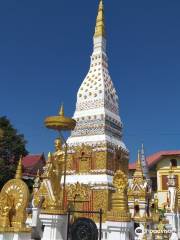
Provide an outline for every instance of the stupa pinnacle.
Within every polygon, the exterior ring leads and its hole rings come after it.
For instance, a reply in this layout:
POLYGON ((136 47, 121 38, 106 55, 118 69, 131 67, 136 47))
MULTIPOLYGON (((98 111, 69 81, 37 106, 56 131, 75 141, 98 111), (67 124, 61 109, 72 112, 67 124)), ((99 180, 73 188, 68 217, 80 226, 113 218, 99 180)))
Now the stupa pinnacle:
POLYGON ((96 22, 95 33, 94 37, 98 37, 101 36, 105 37, 105 30, 104 15, 104 8, 102 0, 100 0, 98 14, 96 22))

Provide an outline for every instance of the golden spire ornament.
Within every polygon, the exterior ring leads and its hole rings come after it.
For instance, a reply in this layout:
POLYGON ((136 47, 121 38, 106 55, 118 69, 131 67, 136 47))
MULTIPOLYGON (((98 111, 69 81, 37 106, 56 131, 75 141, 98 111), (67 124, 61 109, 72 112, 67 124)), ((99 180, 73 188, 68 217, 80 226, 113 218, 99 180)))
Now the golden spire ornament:
POLYGON ((105 26, 104 13, 104 9, 103 2, 104 1, 100 0, 99 6, 97 19, 96 20, 96 24, 94 37, 105 37, 105 26))
POLYGON ((60 116, 64 116, 64 105, 62 103, 59 114, 60 116))
POLYGON ((15 179, 22 179, 22 155, 20 158, 16 172, 15 179))
POLYGON ((48 158, 47 162, 50 163, 52 162, 52 153, 50 151, 48 154, 48 158))
POLYGON ((141 163, 140 152, 138 149, 138 158, 136 164, 136 169, 134 173, 134 178, 143 178, 141 179, 145 178, 143 176, 142 164, 141 163))

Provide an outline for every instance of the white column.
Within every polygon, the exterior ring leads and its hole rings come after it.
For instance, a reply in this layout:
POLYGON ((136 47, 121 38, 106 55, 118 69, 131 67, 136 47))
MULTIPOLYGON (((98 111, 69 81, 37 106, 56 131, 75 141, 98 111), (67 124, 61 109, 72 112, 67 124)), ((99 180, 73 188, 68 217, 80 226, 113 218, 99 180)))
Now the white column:
POLYGON ((24 233, 18 232, 20 233, 15 233, 11 232, 13 233, 0 233, 0 240, 31 240, 31 233, 24 233))
POLYGON ((180 238, 180 214, 178 212, 177 216, 178 222, 178 229, 177 229, 179 240, 180 238))
POLYGON ((132 227, 132 223, 130 222, 113 222, 107 221, 106 224, 107 224, 107 228, 108 236, 107 240, 131 240, 130 235, 132 227))
POLYGON ((27 218, 26 225, 28 227, 32 228, 32 238, 38 239, 40 238, 41 240, 42 236, 42 224, 39 218, 40 213, 40 209, 38 208, 32 208, 32 216, 31 218, 27 218))
POLYGON ((40 214, 40 219, 44 228, 43 237, 42 235, 42 240, 66 240, 67 236, 67 231, 68 219, 67 215, 54 215, 44 214, 40 214))
POLYGON ((167 220, 168 220, 170 225, 171 225, 172 229, 176 229, 175 216, 175 214, 173 213, 165 213, 165 216, 167 220))

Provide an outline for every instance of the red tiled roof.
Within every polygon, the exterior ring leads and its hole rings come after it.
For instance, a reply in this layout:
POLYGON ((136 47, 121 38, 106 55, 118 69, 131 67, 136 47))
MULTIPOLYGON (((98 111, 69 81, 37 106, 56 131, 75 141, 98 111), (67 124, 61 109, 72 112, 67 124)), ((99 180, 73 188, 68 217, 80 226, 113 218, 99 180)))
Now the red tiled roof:
MULTIPOLYGON (((154 154, 149 156, 145 159, 147 159, 148 166, 151 167, 156 164, 156 163, 162 159, 162 157, 169 156, 175 156, 179 155, 180 157, 180 150, 168 150, 170 151, 166 150, 168 151, 162 151, 155 153, 154 154)), ((129 170, 134 170, 136 167, 135 161, 134 163, 130 163, 129 166, 129 170)))
POLYGON ((37 175, 37 171, 39 170, 41 174, 43 172, 43 168, 45 164, 46 160, 45 159, 44 154, 38 154, 36 155, 28 155, 25 157, 24 157, 22 161, 23 165, 23 176, 26 177, 33 177, 37 175))
POLYGON ((28 155, 24 157, 22 161, 23 165, 24 168, 28 168, 32 167, 37 164, 41 159, 42 161, 42 156, 44 155, 40 154, 42 155, 28 155))

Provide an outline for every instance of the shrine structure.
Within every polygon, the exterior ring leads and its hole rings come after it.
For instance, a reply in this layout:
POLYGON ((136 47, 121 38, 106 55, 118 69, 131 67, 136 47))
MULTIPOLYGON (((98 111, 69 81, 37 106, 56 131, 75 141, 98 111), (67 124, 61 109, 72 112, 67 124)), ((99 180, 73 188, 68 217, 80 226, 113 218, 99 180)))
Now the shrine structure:
POLYGON ((85 210, 95 210, 102 208, 104 212, 104 219, 105 221, 107 211, 110 210, 111 200, 111 195, 114 190, 113 181, 113 176, 117 170, 121 170, 127 178, 128 171, 129 153, 122 139, 123 131, 123 125, 119 113, 118 97, 113 83, 110 76, 108 68, 108 59, 106 51, 106 37, 103 2, 100 0, 96 24, 94 38, 93 52, 91 58, 90 68, 84 80, 81 85, 77 94, 77 98, 76 109, 73 117, 77 123, 75 127, 67 141, 68 145, 68 162, 66 182, 67 186, 67 202, 74 200, 78 209, 85 210), (79 199, 80 193, 86 191, 86 194, 79 199), (76 184, 78 187, 74 192, 76 184))

